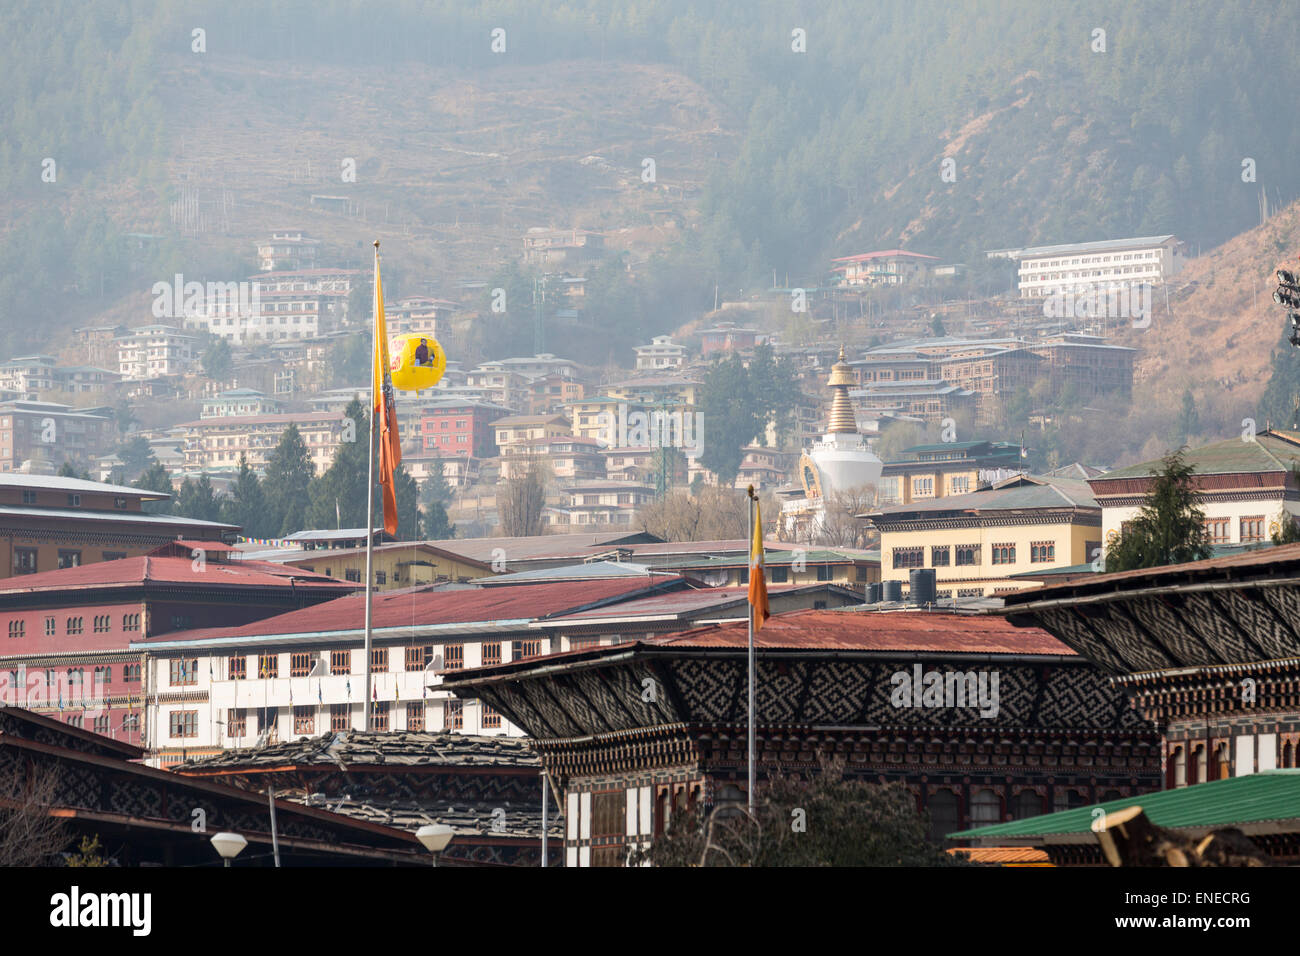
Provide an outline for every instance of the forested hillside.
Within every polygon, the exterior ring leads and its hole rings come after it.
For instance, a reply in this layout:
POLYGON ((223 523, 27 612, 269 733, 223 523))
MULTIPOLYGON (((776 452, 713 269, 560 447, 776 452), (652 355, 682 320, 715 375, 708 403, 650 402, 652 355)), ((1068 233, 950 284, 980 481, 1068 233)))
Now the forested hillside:
MULTIPOLYGON (((1104 11, 1099 3, 1052 4, 990 0, 975 5, 916 0, 807 2, 799 13, 778 0, 570 2, 562 6, 483 0, 321 0, 82 3, 36 0, 7 4, 0 16, 0 44, 8 78, 0 95, 0 181, 6 196, 0 249, 0 303, 18 317, 32 316, 55 296, 70 306, 124 289, 127 258, 114 234, 131 231, 171 234, 165 212, 182 185, 174 180, 178 127, 204 124, 195 74, 224 72, 233 97, 246 84, 276 103, 277 130, 289 140, 318 131, 310 91, 315 70, 352 68, 351 83, 381 82, 393 100, 427 94, 431 68, 454 103, 454 76, 478 80, 491 71, 528 69, 543 76, 585 61, 626 73, 648 64, 663 70, 638 74, 616 100, 554 123, 548 134, 562 144, 571 129, 618 122, 619 112, 679 75, 703 92, 728 138, 710 160, 689 226, 673 237, 661 274, 694 296, 752 288, 775 270, 807 285, 818 280, 830 256, 898 245, 969 261, 992 247, 1171 231, 1205 249, 1257 223, 1262 192, 1276 208, 1300 194, 1300 132, 1283 118, 1300 76, 1293 52, 1300 20, 1247 0, 1185 4, 1158 0, 1104 11), (58 189, 40 179, 46 157, 58 159, 58 189), (490 33, 505 29, 505 51, 492 52, 490 33), (806 31, 806 53, 791 50, 795 29, 806 31), (940 178, 943 159, 954 159, 955 182, 940 178), (193 52, 195 29, 204 30, 204 53, 193 52), (301 83, 281 83, 284 71, 296 72, 301 83), (1256 181, 1242 181, 1246 160, 1256 181)), ((562 207, 568 180, 564 171, 537 178, 535 188, 562 207)), ((230 254, 199 243, 186 247, 185 261, 225 263, 230 254)), ((622 165, 637 168, 636 134, 621 129, 622 165)), ((148 250, 164 272, 181 248, 165 244, 148 250)), ((4 322, 14 348, 28 322, 4 322)), ((659 177, 672 181, 674 157, 661 157, 659 177)), ((668 128, 680 120, 666 112, 645 127, 668 128)), ((537 104, 521 101, 519 118, 536 117, 537 104)), ((502 122, 499 137, 509 144, 514 124, 502 122)), ((378 132, 386 117, 377 110, 369 119, 378 132)))

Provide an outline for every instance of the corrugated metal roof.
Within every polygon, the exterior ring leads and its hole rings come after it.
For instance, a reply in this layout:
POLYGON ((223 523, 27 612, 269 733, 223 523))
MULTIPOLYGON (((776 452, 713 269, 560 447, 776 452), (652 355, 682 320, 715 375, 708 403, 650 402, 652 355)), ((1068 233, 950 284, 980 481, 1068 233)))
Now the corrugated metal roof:
MULTIPOLYGON (((1239 437, 1188 450, 1185 454, 1185 460, 1200 475, 1221 474, 1285 472, 1300 465, 1300 434, 1271 430, 1256 434, 1254 442, 1243 440, 1239 437)), ((1145 478, 1153 471, 1161 471, 1161 460, 1151 460, 1105 473, 1091 480, 1095 489, 1104 494, 1107 488, 1106 483, 1116 479, 1145 478)))
POLYGON ((341 590, 351 587, 348 583, 322 575, 269 562, 242 561, 227 563, 214 561, 198 565, 189 557, 137 556, 8 578, 0 588, 0 595, 110 587, 138 586, 149 583, 160 584, 202 585, 206 587, 232 587, 323 588, 341 590))
MULTIPOLYGON (((652 579, 636 578, 607 581, 562 582, 448 589, 424 587, 377 592, 373 594, 372 629, 494 624, 516 622, 521 626, 532 620, 615 601, 664 588, 685 587, 682 577, 665 575, 652 579)), ((137 643, 141 644, 190 642, 217 639, 277 637, 360 631, 364 628, 365 594, 357 593, 238 627, 201 629, 174 632, 137 643)))
POLYGON ((948 836, 953 839, 1020 839, 1040 837, 1046 842, 1058 842, 1051 837, 1090 836, 1095 809, 1100 808, 1108 813, 1139 804, 1153 824, 1170 829, 1194 829, 1235 826, 1272 821, 1295 821, 1295 829, 1300 831, 1300 770, 1271 770, 1253 774, 1120 799, 1040 816, 957 832, 948 836))
POLYGON ((548 581, 573 581, 639 577, 648 577, 655 573, 651 566, 626 562, 598 561, 552 568, 543 568, 478 578, 475 582, 494 587, 506 584, 548 581))
POLYGON ((989 511, 1040 509, 1084 508, 1100 510, 1087 482, 1078 479, 1034 477, 1010 485, 961 495, 948 496, 904 504, 886 506, 871 514, 872 517, 899 518, 913 514, 932 516, 944 513, 959 512, 977 513, 989 511))

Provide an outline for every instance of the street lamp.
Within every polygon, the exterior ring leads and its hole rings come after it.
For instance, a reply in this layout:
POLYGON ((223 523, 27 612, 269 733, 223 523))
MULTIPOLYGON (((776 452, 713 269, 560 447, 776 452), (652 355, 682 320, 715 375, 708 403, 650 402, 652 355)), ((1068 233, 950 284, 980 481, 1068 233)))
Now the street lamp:
POLYGON ((453 831, 450 826, 443 824, 428 824, 419 828, 416 832, 416 837, 431 854, 433 861, 432 865, 436 867, 439 855, 446 849, 453 836, 453 831))
POLYGON ((231 832, 221 832, 214 835, 210 841, 224 861, 224 866, 228 868, 231 866, 231 860, 237 856, 247 845, 247 840, 239 834, 231 832))

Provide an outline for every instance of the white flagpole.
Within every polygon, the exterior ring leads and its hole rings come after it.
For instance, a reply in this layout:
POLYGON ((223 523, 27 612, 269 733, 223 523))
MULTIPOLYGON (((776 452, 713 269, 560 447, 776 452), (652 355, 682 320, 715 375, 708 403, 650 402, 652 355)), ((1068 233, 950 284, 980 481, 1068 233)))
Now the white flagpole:
MULTIPOLYGON (((748 723, 747 732, 748 754, 748 810, 752 819, 755 813, 756 761, 756 728, 755 705, 756 666, 754 636, 754 607, 751 600, 748 609, 748 643, 747 647, 748 693, 748 723)), ((753 488, 749 487, 747 499, 748 546, 750 550, 750 577, 751 583, 755 570, 752 552, 754 533, 753 488)))
MULTIPOLYGON (((372 316, 372 385, 368 417, 369 425, 369 442, 367 490, 365 597, 363 667, 365 676, 365 694, 363 700, 363 729, 369 732, 372 728, 372 675, 371 671, 372 615, 374 496, 374 443, 376 427, 375 405, 380 396, 375 395, 374 368, 379 352, 378 334, 372 316)), ((375 303, 373 315, 378 315, 380 290, 378 282, 375 282, 375 303)), ((375 239, 375 276, 378 277, 379 252, 379 241, 375 239)))

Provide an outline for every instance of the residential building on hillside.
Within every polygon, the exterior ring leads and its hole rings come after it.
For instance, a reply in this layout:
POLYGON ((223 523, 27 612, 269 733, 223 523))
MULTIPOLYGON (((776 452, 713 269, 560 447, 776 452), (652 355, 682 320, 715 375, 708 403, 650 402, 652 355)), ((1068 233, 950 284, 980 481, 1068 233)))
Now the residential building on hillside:
POLYGON ((832 274, 839 274, 835 284, 841 286, 867 286, 894 285, 917 282, 925 278, 932 266, 939 261, 937 257, 897 249, 853 255, 832 260, 832 274))
POLYGON ((116 425, 107 408, 72 409, 69 405, 47 402, 19 400, 0 402, 0 472, 25 471, 34 474, 53 474, 63 462, 88 463, 107 451, 118 438, 116 425))
POLYGON ((938 600, 985 597, 1036 584, 1016 574, 1086 564, 1099 556, 1102 537, 1102 513, 1086 482, 1017 474, 985 490, 881 507, 864 515, 880 533, 882 581, 902 581, 907 592, 912 569, 934 568, 938 600))
POLYGON ((513 446, 520 446, 531 440, 568 437, 573 433, 569 419, 561 415, 513 415, 496 419, 490 423, 494 436, 494 443, 503 455, 513 446))
MULTIPOLYGON (((1261 544, 1268 541, 1284 519, 1294 521, 1300 513, 1300 433, 1269 428, 1248 440, 1238 437, 1186 451, 1186 462, 1193 467, 1198 503, 1205 513, 1211 543, 1217 546, 1261 544)), ((1117 469, 1087 480, 1102 511, 1102 524, 1107 545, 1116 540, 1142 507, 1154 481, 1150 472, 1162 469, 1161 461, 1155 460, 1117 469)))
POLYGON ((590 482, 603 480, 605 476, 605 464, 597 440, 568 435, 548 437, 513 441, 502 447, 500 459, 500 476, 503 481, 523 475, 535 460, 544 462, 554 479, 590 482))
POLYGON ((969 415, 973 420, 977 413, 980 397, 974 392, 946 382, 941 379, 894 383, 886 382, 869 385, 849 392, 856 408, 867 415, 878 415, 883 412, 914 417, 928 423, 940 423, 946 418, 955 418, 961 415, 969 415))
POLYGON ((967 441, 917 445, 902 450, 903 459, 884 463, 879 488, 879 499, 882 504, 905 504, 921 500, 971 493, 1025 471, 1019 442, 967 441))
POLYGON ((115 325, 83 327, 74 330, 77 352, 89 367, 109 370, 118 369, 120 364, 119 347, 116 339, 128 331, 125 326, 115 325))
POLYGON ((118 370, 123 380, 136 381, 186 374, 194 368, 198 355, 198 337, 175 327, 156 324, 131 329, 116 337, 118 370))
POLYGON ((286 428, 292 423, 297 426, 307 447, 317 474, 328 468, 352 421, 342 414, 326 412, 309 412, 259 415, 233 415, 204 418, 177 426, 185 431, 184 448, 186 469, 200 471, 232 470, 238 468, 241 457, 246 457, 251 468, 260 471, 264 469, 269 455, 278 445, 286 428))
POLYGON ((562 504, 547 516, 552 519, 546 523, 551 527, 596 526, 631 526, 638 509, 656 498, 655 486, 627 480, 610 480, 602 477, 594 480, 577 479, 561 489, 562 504))
POLYGON ((771 340, 771 334, 754 329, 737 326, 734 322, 724 321, 709 329, 701 330, 701 357, 706 357, 713 353, 734 351, 745 352, 751 350, 759 344, 768 344, 771 340))
POLYGON ((457 308, 456 304, 447 300, 426 296, 410 296, 385 305, 385 319, 391 335, 414 334, 435 337, 443 330, 457 308))
POLYGON ((283 407, 283 403, 256 389, 246 388, 237 388, 224 391, 214 396, 204 399, 202 403, 201 419, 235 416, 254 416, 280 413, 283 407))
MULTIPOLYGON (((372 572, 374 576, 373 587, 378 591, 446 583, 467 583, 492 572, 492 563, 471 559, 445 550, 425 542, 390 542, 376 544, 373 549, 372 572)), ((301 569, 340 580, 363 585, 367 558, 365 546, 334 548, 281 548, 253 551, 246 554, 247 559, 267 561, 301 569)))
POLYGON ((686 359, 686 351, 684 346, 674 343, 671 335, 652 336, 651 344, 635 346, 635 367, 637 371, 678 371, 684 366, 686 359))
POLYGON ((1182 269, 1187 260, 1186 244, 1172 235, 1164 235, 992 251, 988 256, 1009 258, 1017 262, 1020 298, 1039 298, 1059 293, 1083 291, 1121 284, 1144 283, 1154 285, 1163 283, 1182 269))
POLYGON ((268 239, 259 241, 257 245, 258 267, 262 272, 311 270, 316 267, 321 242, 299 229, 274 230, 268 239))
POLYGON ((560 230, 541 227, 529 228, 523 238, 525 263, 556 267, 579 266, 602 256, 604 252, 603 235, 579 230, 560 230))
POLYGON ((440 399, 423 406, 420 427, 423 450, 426 454, 442 457, 473 457, 477 458, 496 457, 497 449, 492 423, 511 416, 511 411, 504 407, 483 402, 440 399))
MULTIPOLYGON (((127 742, 140 744, 146 692, 151 688, 142 681, 143 655, 128 648, 133 640, 199 627, 236 626, 341 596, 356 586, 307 572, 262 562, 231 561, 228 544, 177 540, 161 545, 145 555, 34 573, 0 587, 0 620, 6 620, 9 638, 0 648, 0 672, 8 673, 11 687, 23 690, 23 698, 3 701, 127 742)), ((198 677, 191 669, 174 670, 169 693, 179 700, 198 677)))
POLYGON ((1137 349, 1109 344, 1099 337, 1070 332, 1050 336, 1028 344, 1028 350, 1041 357, 1057 391, 1070 385, 1080 397, 1088 399, 1106 396, 1118 396, 1126 399, 1131 398, 1137 349))
POLYGON ((201 311, 185 314, 185 329, 207 332, 237 345, 250 345, 290 340, 314 339, 323 334, 339 330, 347 323, 347 297, 362 275, 360 271, 326 268, 264 273, 249 279, 256 293, 249 302, 241 303, 234 295, 205 300, 201 311))

